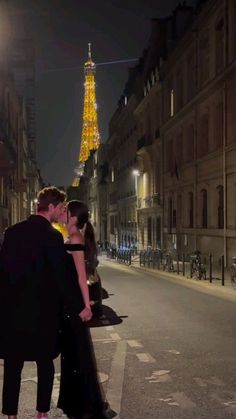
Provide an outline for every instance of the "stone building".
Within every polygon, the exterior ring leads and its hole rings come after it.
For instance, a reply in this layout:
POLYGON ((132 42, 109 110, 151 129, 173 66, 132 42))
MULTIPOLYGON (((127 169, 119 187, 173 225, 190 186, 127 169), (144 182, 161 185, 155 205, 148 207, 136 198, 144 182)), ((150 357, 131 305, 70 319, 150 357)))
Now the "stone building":
POLYGON ((115 241, 117 245, 131 245, 137 241, 139 249, 150 247, 160 247, 175 252, 188 254, 198 249, 206 256, 211 252, 216 263, 223 254, 228 265, 236 249, 236 206, 235 195, 236 173, 235 109, 236 85, 235 71, 236 67, 236 9, 234 0, 207 0, 199 1, 195 10, 183 4, 178 6, 170 17, 163 19, 154 19, 149 43, 138 64, 130 71, 127 83, 116 110, 110 121, 106 160, 108 165, 107 194, 107 229, 109 241, 115 241))
MULTIPOLYGON (((26 100, 26 96, 18 91, 13 72, 13 66, 11 60, 11 54, 13 50, 13 39, 11 29, 11 23, 7 6, 7 2, 3 1, 1 4, 0 13, 5 23, 2 35, 1 53, 0 66, 0 234, 2 234, 6 227, 19 221, 35 211, 35 199, 40 186, 41 180, 35 157, 34 137, 31 125, 31 131, 28 130, 29 122, 26 100), (32 136, 28 135, 30 131, 32 136)), ((27 78, 26 72, 24 77, 27 78)))
POLYGON ((163 81, 163 117, 161 131, 164 161, 163 181, 164 223, 164 246, 171 250, 188 253, 198 249, 205 255, 212 253, 216 263, 222 254, 229 263, 235 253, 236 237, 236 215, 235 186, 236 182, 235 171, 236 164, 235 121, 234 115, 236 86, 235 70, 236 61, 235 36, 236 10, 234 1, 213 1, 209 0, 200 6, 191 24, 163 63, 160 70, 163 81))

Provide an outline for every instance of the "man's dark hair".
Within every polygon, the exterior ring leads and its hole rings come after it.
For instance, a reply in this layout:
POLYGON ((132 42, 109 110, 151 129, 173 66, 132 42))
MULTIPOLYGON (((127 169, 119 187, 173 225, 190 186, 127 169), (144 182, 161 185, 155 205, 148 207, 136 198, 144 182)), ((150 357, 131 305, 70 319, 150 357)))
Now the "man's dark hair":
POLYGON ((37 202, 38 200, 37 206, 37 210, 40 211, 47 211, 48 209, 49 204, 54 204, 52 205, 56 206, 60 203, 61 203, 65 202, 66 198, 66 193, 63 191, 55 187, 46 187, 39 191, 39 192, 37 196, 37 202))

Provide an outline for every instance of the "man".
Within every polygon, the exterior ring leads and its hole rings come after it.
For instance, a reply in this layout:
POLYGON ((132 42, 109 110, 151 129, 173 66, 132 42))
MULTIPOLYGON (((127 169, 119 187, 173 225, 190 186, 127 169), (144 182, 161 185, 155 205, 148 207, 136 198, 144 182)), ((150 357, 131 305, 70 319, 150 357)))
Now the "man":
POLYGON ((65 209, 64 204, 66 197, 65 193, 54 187, 48 187, 40 191, 38 195, 38 206, 37 215, 32 215, 27 219, 7 229, 0 253, 0 358, 4 358, 4 378, 2 400, 2 413, 8 415, 8 419, 17 419, 18 402, 20 390, 21 372, 25 361, 35 361, 37 365, 38 381, 36 410, 38 411, 37 418, 47 418, 50 405, 54 375, 54 367, 53 360, 59 353, 59 321, 62 304, 75 304, 78 311, 82 317, 84 306, 78 307, 78 301, 75 289, 72 294, 66 284, 66 269, 64 245, 62 235, 50 223, 58 221, 65 209))

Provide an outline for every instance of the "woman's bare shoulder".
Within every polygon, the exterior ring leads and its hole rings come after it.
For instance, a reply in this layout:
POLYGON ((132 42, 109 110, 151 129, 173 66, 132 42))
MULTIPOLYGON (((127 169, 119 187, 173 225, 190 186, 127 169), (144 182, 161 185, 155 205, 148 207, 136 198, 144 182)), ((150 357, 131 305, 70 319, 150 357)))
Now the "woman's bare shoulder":
POLYGON ((84 245, 84 238, 80 232, 75 232, 77 233, 73 233, 70 237, 70 243, 73 244, 80 244, 84 245))

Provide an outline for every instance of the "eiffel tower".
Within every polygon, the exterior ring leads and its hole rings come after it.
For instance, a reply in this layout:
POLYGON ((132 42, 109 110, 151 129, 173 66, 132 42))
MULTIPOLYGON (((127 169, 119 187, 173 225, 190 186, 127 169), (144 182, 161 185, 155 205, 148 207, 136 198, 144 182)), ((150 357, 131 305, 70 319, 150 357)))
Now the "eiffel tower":
POLYGON ((83 117, 83 122, 79 157, 78 162, 78 166, 74 169, 75 175, 72 186, 79 186, 80 181, 80 177, 83 175, 85 163, 88 159, 91 151, 99 149, 100 143, 100 137, 98 128, 97 106, 96 101, 95 80, 96 66, 91 57, 91 45, 89 42, 88 47, 88 60, 85 62, 84 67, 85 81, 84 85, 85 89, 84 94, 83 117))

